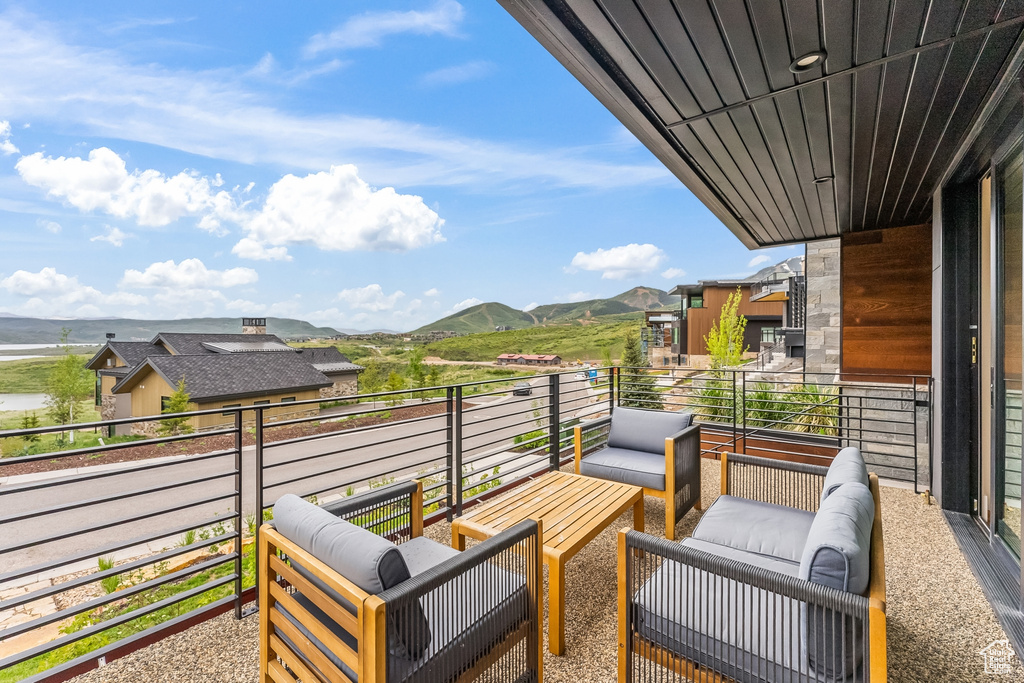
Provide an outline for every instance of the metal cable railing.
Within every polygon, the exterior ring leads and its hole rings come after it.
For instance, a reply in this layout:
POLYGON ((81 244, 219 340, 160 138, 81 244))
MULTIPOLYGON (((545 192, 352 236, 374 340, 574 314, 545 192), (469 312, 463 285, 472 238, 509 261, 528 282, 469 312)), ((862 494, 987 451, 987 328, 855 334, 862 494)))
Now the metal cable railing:
POLYGON ((931 379, 906 376, 884 384, 871 376, 836 378, 782 372, 765 381, 739 369, 694 375, 661 369, 620 367, 599 369, 596 376, 560 373, 343 397, 349 405, 321 410, 322 399, 191 412, 177 416, 214 424, 200 432, 176 433, 153 416, 0 432, 0 438, 47 444, 73 429, 78 447, 37 447, 27 455, 0 459, 0 594, 0 619, 18 609, 30 617, 0 632, 0 644, 17 650, 0 661, 17 679, 38 680, 96 661, 228 610, 241 617, 252 598, 257 551, 250 538, 280 496, 290 492, 325 505, 338 505, 356 493, 415 478, 423 482, 423 510, 368 511, 374 525, 392 525, 420 515, 426 524, 460 515, 467 507, 566 463, 572 456, 572 431, 577 424, 587 425, 584 447, 588 452, 608 438, 606 418, 615 405, 691 411, 702 426, 702 454, 713 457, 724 451, 823 465, 844 445, 857 445, 878 475, 921 484, 930 473, 931 379), (527 381, 528 395, 513 395, 513 384, 527 381), (111 428, 137 434, 108 439, 111 428), (62 630, 56 639, 46 639, 56 625, 62 630))

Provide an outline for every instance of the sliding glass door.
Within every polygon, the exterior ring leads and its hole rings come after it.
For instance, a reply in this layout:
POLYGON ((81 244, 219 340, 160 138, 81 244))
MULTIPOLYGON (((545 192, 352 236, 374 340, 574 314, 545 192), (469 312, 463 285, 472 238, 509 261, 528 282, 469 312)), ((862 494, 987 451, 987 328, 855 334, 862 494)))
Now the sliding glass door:
POLYGON ((996 347, 993 389, 995 401, 995 492, 996 532, 1019 559, 1021 543, 1021 460, 1022 426, 1022 325, 1024 321, 1024 224, 1024 159, 1019 144, 996 167, 996 325, 996 347))

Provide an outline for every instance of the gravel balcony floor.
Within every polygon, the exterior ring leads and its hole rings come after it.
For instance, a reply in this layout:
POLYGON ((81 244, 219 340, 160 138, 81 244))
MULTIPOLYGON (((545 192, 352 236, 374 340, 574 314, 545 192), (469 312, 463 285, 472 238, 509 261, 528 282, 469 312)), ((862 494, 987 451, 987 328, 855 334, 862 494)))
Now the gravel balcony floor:
MULTIPOLYGON (((980 651, 993 641, 1006 638, 937 506, 926 506, 921 498, 902 488, 881 488, 886 560, 888 608, 887 612, 889 679, 895 682, 1021 681, 1024 670, 1015 661, 1012 675, 986 675, 980 651)), ((545 652, 544 677, 548 683, 605 683, 616 680, 616 532, 633 523, 629 512, 585 548, 569 565, 566 590, 566 655, 560 658, 545 652)), ((74 679, 77 683, 254 682, 258 679, 257 615, 237 621, 228 613, 74 679)), ((703 464, 703 502, 707 508, 719 492, 719 463, 707 460, 703 464)), ((663 503, 650 497, 646 502, 647 532, 663 536, 663 503)), ((450 542, 449 526, 443 523, 427 528, 424 534, 444 543, 450 542)), ((677 531, 687 536, 699 520, 699 512, 690 512, 677 531)))

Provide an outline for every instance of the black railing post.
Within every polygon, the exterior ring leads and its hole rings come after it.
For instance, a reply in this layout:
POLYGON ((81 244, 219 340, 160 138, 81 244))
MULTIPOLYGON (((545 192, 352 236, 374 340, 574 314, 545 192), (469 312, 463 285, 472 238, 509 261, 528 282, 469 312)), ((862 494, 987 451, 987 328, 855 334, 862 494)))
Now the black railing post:
POLYGON ((733 449, 736 449, 738 444, 737 425, 737 415, 738 411, 736 387, 736 370, 731 370, 732 378, 732 443, 733 449))
MULTIPOLYGON (((254 465, 253 472, 255 495, 253 503, 254 507, 255 523, 257 533, 264 520, 263 471, 264 460, 263 445, 264 436, 263 427, 263 408, 256 408, 254 415, 254 465)), ((253 547, 254 568, 258 572, 259 562, 259 542, 254 542, 253 547)), ((257 593, 255 597, 257 609, 259 604, 258 597, 258 579, 255 583, 257 593)), ((242 409, 238 414, 241 425, 242 409)))
POLYGON ((746 390, 746 371, 740 371, 742 379, 741 404, 745 407, 742 411, 742 428, 743 448, 742 453, 746 455, 747 449, 747 430, 745 406, 746 390))
POLYGON ((454 458, 453 436, 454 420, 454 398, 455 388, 449 385, 446 389, 446 467, 448 472, 446 489, 447 499, 447 511, 446 516, 448 521, 452 522, 455 499, 454 458))
POLYGON ((559 375, 556 373, 549 375, 549 451, 550 469, 554 471, 559 469, 560 465, 560 397, 559 392, 560 388, 559 375))
POLYGON ((243 590, 242 573, 243 539, 244 521, 242 493, 243 489, 242 466, 243 468, 242 453, 243 446, 241 409, 235 413, 235 431, 234 435, 235 463, 235 550, 236 554, 235 563, 235 616, 237 621, 242 618, 242 594, 243 590))
POLYGON ((619 375, 619 367, 613 367, 609 369, 609 376, 608 389, 609 387, 608 403, 609 415, 612 411, 612 409, 616 404, 615 399, 616 385, 619 375))
POLYGON ((453 447, 453 459, 451 475, 455 483, 455 503, 456 515, 461 516, 463 509, 463 469, 462 436, 463 418, 462 385, 455 387, 454 423, 453 427, 454 431, 452 443, 453 447))

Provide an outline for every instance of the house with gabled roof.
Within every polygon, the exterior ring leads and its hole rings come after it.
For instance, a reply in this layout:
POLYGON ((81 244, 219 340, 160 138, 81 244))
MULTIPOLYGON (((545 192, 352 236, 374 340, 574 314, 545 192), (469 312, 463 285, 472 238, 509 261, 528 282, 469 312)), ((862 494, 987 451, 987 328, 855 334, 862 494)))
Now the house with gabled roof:
MULTIPOLYGON (((289 346, 275 335, 265 334, 265 327, 249 327, 246 334, 158 333, 151 341, 118 341, 109 334, 107 342, 85 366, 96 372, 97 402, 104 420, 160 414, 179 382, 184 379, 194 410, 203 410, 337 397, 356 393, 358 372, 363 369, 334 347, 298 349, 289 346)), ((192 426, 198 430, 223 425, 230 417, 217 414, 195 418, 192 426)), ((303 412, 283 406, 268 410, 267 419, 303 412)))

